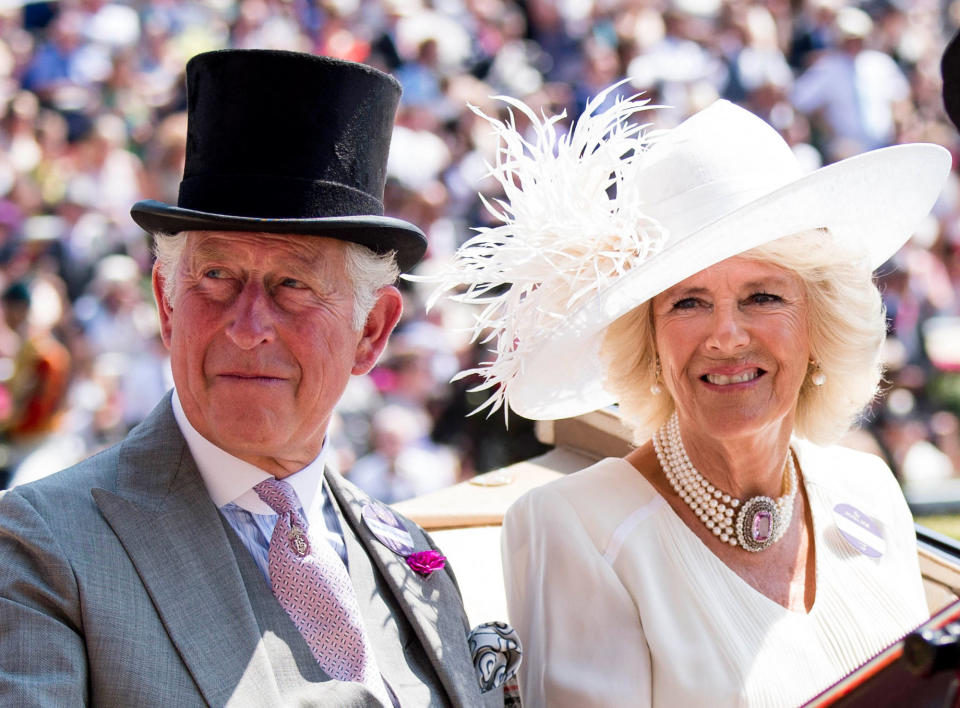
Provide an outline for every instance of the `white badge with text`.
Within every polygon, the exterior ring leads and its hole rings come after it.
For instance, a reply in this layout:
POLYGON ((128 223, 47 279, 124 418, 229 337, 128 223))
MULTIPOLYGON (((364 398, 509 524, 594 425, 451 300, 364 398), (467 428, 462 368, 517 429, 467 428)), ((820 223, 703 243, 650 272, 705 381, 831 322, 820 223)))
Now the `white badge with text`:
POLYGON ((881 558, 885 552, 886 545, 881 528, 875 520, 858 509, 848 504, 838 504, 833 509, 835 522, 839 533, 849 545, 859 552, 871 558, 881 558))

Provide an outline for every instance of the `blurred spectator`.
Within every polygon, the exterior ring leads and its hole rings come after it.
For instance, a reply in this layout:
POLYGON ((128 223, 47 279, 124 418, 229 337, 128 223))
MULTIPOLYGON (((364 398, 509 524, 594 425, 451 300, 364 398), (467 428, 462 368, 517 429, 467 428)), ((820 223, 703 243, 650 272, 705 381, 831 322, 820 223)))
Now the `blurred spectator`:
POLYGON ((867 13, 855 7, 844 7, 837 13, 835 21, 836 44, 822 52, 796 80, 791 95, 792 104, 803 113, 822 115, 823 134, 822 143, 830 162, 868 150, 892 144, 895 139, 895 117, 911 94, 906 77, 891 56, 882 52, 867 48, 866 43, 873 30, 873 22, 867 13))
POLYGON ((6 381, 0 426, 7 456, 5 466, 7 474, 13 474, 26 457, 43 443, 50 434, 58 430, 62 408, 69 382, 70 356, 66 349, 51 333, 49 320, 34 309, 34 299, 26 283, 18 280, 8 286, 0 297, 7 334, 8 354, 12 360, 9 375, 6 381))
POLYGON ((131 359, 141 355, 148 346, 150 335, 156 332, 157 315, 140 288, 140 268, 136 261, 127 255, 113 254, 103 258, 97 265, 94 277, 89 285, 89 292, 78 299, 75 306, 75 314, 93 350, 98 353, 113 352, 125 355, 131 359))
MULTIPOLYGON (((628 64, 627 73, 636 88, 650 92, 664 105, 673 107, 677 112, 667 120, 673 123, 709 104, 720 95, 721 90, 728 82, 727 70, 719 56, 713 52, 704 40, 710 38, 698 36, 703 33, 704 23, 702 19, 681 9, 672 9, 662 14, 662 29, 650 36, 658 38, 649 46, 643 48, 628 64)), ((655 23, 656 19, 647 15, 646 22, 655 23)))
MULTIPOLYGON (((428 235, 429 253, 419 271, 434 269, 478 227, 491 222, 476 193, 492 193, 487 171, 496 147, 488 126, 467 105, 506 119, 507 107, 490 98, 501 93, 574 121, 591 95, 622 78, 619 94, 641 91, 663 107, 654 120, 665 127, 721 96, 744 105, 779 129, 803 162, 812 168, 862 149, 912 140, 941 142, 960 157, 960 138, 940 106, 938 61, 960 18, 960 3, 719 0, 244 0, 225 2, 71 0, 0 7, 0 288, 27 282, 34 307, 46 310, 45 341, 67 343, 71 358, 55 434, 31 458, 24 477, 53 472, 59 460, 91 454, 136 424, 169 383, 168 360, 156 336, 156 316, 148 287, 151 264, 148 238, 133 226, 127 210, 141 196, 175 203, 183 164, 185 135, 183 64, 195 52, 229 46, 301 49, 370 63, 393 72, 405 87, 394 136, 385 199, 386 213, 418 223, 428 235)), ((401 446, 409 457, 442 451, 443 484, 539 453, 529 420, 466 416, 477 404, 471 381, 450 382, 451 375, 486 358, 485 349, 465 344, 472 314, 450 302, 424 314, 422 290, 402 282, 407 310, 389 351, 371 376, 352 381, 340 405, 333 443, 343 471, 373 478, 387 497, 419 492, 406 473, 389 475, 388 437, 414 436, 401 446), (396 412, 393 430, 381 410, 396 412)), ((960 463, 960 438, 951 424, 960 414, 960 363, 943 354, 960 308, 960 179, 953 179, 924 229, 881 271, 891 326, 887 352, 891 391, 865 419, 858 443, 884 452, 895 469, 923 458, 960 463)), ((23 333, 0 329, 0 380, 8 385, 23 333)), ((6 416, 25 413, 6 388, 6 416)))
POLYGON ((790 28, 789 61, 792 68, 798 71, 806 69, 814 58, 831 45, 834 32, 833 28, 838 7, 843 4, 837 0, 802 0, 801 7, 790 28))
POLYGON ((126 148, 129 139, 124 121, 113 113, 104 113, 91 122, 89 129, 81 136, 76 137, 71 149, 70 173, 67 177, 66 191, 76 201, 104 214, 117 242, 104 244, 108 249, 122 246, 133 237, 141 238, 141 234, 129 215, 129 205, 143 197, 145 180, 140 159, 126 148))
POLYGON ((753 112, 771 122, 775 122, 773 116, 781 106, 793 82, 793 73, 780 47, 776 23, 768 9, 758 6, 750 6, 729 14, 729 31, 736 34, 727 37, 721 46, 728 65, 729 79, 723 94, 729 99, 738 101, 753 112))
POLYGON ((22 87, 34 93, 47 105, 57 104, 62 107, 75 106, 85 88, 89 87, 92 78, 86 71, 82 59, 86 48, 82 35, 82 14, 72 10, 62 10, 50 24, 46 39, 39 44, 22 77, 22 87), (71 96, 70 89, 79 89, 71 96))
POLYGON ((387 503, 393 503, 439 490, 458 481, 458 467, 456 455, 449 449, 431 442, 428 436, 432 424, 424 412, 403 405, 389 405, 382 408, 373 416, 371 428, 372 451, 358 459, 349 472, 349 479, 370 495, 387 503))

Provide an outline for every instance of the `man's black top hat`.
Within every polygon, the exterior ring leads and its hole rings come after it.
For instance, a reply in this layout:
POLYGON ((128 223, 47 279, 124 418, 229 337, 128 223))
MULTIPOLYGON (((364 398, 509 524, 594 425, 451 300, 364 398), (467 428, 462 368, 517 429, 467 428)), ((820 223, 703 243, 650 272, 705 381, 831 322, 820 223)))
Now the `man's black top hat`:
POLYGON ((960 130, 960 32, 954 36, 945 49, 941 62, 941 70, 943 81, 942 90, 944 106, 948 115, 954 124, 960 130))
POLYGON ((131 209, 132 218, 148 232, 174 233, 187 230, 249 231, 325 236, 358 243, 382 254, 395 249, 401 271, 410 270, 424 254, 427 239, 415 225, 382 215, 388 151, 401 88, 396 79, 362 64, 294 52, 261 50, 223 50, 197 55, 187 63, 188 125, 185 166, 176 206, 153 200, 138 201, 131 209))

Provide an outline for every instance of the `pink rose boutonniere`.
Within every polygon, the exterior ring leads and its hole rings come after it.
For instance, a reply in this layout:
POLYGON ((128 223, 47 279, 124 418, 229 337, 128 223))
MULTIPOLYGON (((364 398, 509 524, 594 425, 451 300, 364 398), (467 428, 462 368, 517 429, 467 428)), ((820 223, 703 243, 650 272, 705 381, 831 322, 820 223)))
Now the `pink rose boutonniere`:
POLYGON ((412 553, 406 557, 406 561, 410 568, 422 576, 427 577, 435 571, 445 568, 446 558, 442 554, 434 550, 426 550, 412 553))
POLYGON ((380 542, 394 553, 404 558, 411 569, 426 579, 435 571, 443 569, 447 560, 439 551, 429 550, 414 552, 414 541, 403 522, 387 505, 372 499, 362 507, 362 517, 368 528, 380 542))

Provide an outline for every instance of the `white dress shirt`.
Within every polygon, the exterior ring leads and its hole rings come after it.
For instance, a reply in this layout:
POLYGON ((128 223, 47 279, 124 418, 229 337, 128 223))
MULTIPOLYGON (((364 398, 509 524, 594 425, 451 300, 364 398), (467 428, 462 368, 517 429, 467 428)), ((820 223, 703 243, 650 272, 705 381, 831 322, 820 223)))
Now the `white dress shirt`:
MULTIPOLYGON (((278 516, 257 494, 253 487, 260 482, 271 477, 269 473, 228 453, 207 440, 189 423, 175 389, 172 398, 173 415, 187 443, 210 497, 248 550, 269 583, 268 558, 269 542, 278 516)), ((339 520, 324 480, 324 475, 328 446, 325 442, 318 456, 304 468, 283 479, 293 487, 301 504, 300 510, 309 525, 311 534, 317 538, 323 537, 337 552, 346 565, 346 549, 339 520)))

